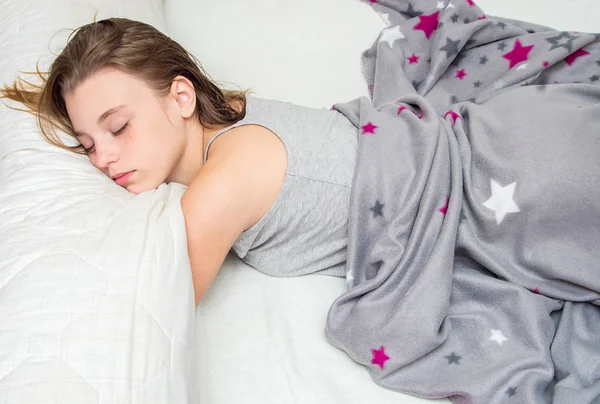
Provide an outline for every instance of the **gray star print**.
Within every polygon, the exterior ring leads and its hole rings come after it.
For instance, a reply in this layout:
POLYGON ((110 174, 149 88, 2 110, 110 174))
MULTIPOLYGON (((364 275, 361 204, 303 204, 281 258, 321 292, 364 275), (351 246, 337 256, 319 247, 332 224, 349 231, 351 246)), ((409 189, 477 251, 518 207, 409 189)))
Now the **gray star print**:
POLYGON ((455 41, 450 39, 448 36, 446 39, 446 44, 441 48, 439 49, 446 52, 446 57, 449 58, 459 53, 459 48, 460 40, 455 41))
POLYGON ((504 51, 503 50, 506 48, 507 44, 506 46, 505 42, 502 42, 498 44, 498 50, 504 51))
POLYGON ((451 17, 452 22, 455 23, 458 21, 459 17, 459 15, 455 14, 451 17))
POLYGON ((473 83, 474 87, 478 88, 481 87, 482 84, 481 81, 477 81, 473 83))
POLYGON ((553 50, 562 47, 568 50, 570 54, 572 51, 572 43, 577 37, 569 34, 568 32, 564 31, 559 35, 555 36, 545 39, 553 45, 548 50, 553 50), (566 39, 564 42, 560 40, 566 39))
POLYGON ((412 84, 416 91, 417 90, 418 90, 420 86, 423 82, 424 81, 418 81, 414 80, 413 79, 412 84))
POLYGON ((506 24, 502 22, 498 22, 496 25, 502 29, 504 30, 506 28, 506 24))
POLYGON ((509 387, 506 391, 506 394, 510 397, 511 397, 516 394, 516 392, 517 388, 513 387, 509 387))
POLYGON ((419 11, 414 10, 412 4, 409 3, 407 10, 403 12, 401 10, 400 13, 407 18, 413 18, 419 16, 421 16, 423 13, 419 11))
POLYGON ((374 206, 369 209, 373 212, 373 216, 374 218, 378 216, 383 216, 383 214, 382 210, 385 205, 380 203, 379 200, 376 200, 376 202, 374 206))
POLYGON ((594 82, 600 80, 600 77, 596 75, 594 75, 589 78, 591 82, 594 82))
POLYGON ((459 102, 459 100, 457 96, 453 95, 451 98, 451 104, 455 104, 459 102))
POLYGON ((463 20, 465 24, 467 24, 471 22, 470 19, 466 18, 463 20))
POLYGON ((600 65, 600 60, 597 60, 596 62, 599 67, 600 65))
POLYGON ((459 361, 463 358, 462 357, 457 355, 453 352, 449 355, 444 357, 448 360, 448 363, 449 365, 454 363, 458 365, 460 365, 459 361))
POLYGON ((451 61, 451 66, 458 66, 459 64, 466 56, 464 53, 458 53, 452 62, 451 61))
POLYGON ((465 45, 465 48, 468 49, 474 46, 477 41, 476 40, 471 38, 471 39, 468 40, 465 45))
POLYGON ((485 55, 480 58, 480 64, 484 65, 485 64, 487 63, 489 59, 485 55))

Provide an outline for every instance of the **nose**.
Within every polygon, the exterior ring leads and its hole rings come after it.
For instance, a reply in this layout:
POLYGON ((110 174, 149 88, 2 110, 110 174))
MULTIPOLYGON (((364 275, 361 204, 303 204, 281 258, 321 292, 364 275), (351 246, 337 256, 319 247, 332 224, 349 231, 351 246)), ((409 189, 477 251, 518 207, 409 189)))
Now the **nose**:
POLYGON ((118 161, 118 153, 114 147, 105 143, 96 142, 95 147, 95 160, 94 162, 97 167, 103 169, 108 168, 108 165, 117 161, 118 161))

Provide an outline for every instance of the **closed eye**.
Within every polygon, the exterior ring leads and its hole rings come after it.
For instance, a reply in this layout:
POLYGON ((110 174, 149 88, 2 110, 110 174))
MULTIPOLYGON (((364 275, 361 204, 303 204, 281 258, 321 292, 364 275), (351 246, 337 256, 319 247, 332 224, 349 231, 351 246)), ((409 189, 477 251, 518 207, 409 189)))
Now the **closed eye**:
MULTIPOLYGON (((121 128, 112 134, 115 136, 117 136, 121 134, 128 128, 129 122, 128 122, 121 128)), ((84 147, 83 146, 85 154, 89 154, 93 152, 94 152, 94 145, 93 145, 88 148, 84 147)))
POLYGON ((121 134, 128 128, 129 122, 127 122, 122 128, 113 133, 113 135, 117 136, 121 134))

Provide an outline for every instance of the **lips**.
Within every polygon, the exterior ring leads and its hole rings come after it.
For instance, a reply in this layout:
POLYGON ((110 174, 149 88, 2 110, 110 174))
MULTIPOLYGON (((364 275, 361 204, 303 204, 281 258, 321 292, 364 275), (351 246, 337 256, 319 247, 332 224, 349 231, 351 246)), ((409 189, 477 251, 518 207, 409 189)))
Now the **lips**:
POLYGON ((127 172, 118 174, 112 177, 114 180, 118 185, 123 186, 130 178, 135 172, 135 170, 127 172))
POLYGON ((128 173, 129 172, 123 172, 121 173, 120 173, 113 175, 109 176, 114 180, 115 180, 120 177, 128 173))

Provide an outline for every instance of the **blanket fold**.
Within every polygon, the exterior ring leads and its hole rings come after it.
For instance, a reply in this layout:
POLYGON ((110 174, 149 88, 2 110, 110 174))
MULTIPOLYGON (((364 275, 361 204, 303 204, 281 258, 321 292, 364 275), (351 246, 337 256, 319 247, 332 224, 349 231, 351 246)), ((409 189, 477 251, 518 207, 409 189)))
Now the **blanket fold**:
POLYGON ((331 344, 345 351, 353 359, 367 368, 375 382, 387 388, 427 398, 449 397, 455 403, 600 403, 600 156, 600 34, 555 31, 548 27, 484 15, 472 0, 432 1, 382 0, 371 4, 390 24, 362 56, 363 73, 372 95, 333 106, 360 130, 350 209, 347 272, 348 290, 331 305, 324 333, 331 344))

